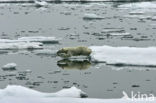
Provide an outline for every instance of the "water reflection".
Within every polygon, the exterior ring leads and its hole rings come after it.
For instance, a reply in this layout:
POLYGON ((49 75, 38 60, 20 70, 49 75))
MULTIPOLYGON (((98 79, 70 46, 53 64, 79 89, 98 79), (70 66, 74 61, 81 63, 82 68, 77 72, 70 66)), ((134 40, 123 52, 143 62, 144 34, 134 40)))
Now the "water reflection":
POLYGON ((82 70, 87 69, 91 66, 91 62, 88 60, 80 60, 82 61, 78 60, 74 60, 64 59, 59 61, 58 60, 57 64, 60 68, 65 69, 77 69, 82 70))

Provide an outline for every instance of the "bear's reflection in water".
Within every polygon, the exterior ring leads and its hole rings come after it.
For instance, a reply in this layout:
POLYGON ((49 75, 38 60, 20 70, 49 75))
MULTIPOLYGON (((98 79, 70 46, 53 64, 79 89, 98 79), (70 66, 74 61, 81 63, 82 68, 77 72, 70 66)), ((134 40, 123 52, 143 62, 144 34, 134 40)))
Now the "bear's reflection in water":
POLYGON ((64 59, 59 61, 58 60, 57 65, 63 69, 77 69, 82 70, 87 69, 91 66, 91 62, 88 60, 74 60, 64 59))

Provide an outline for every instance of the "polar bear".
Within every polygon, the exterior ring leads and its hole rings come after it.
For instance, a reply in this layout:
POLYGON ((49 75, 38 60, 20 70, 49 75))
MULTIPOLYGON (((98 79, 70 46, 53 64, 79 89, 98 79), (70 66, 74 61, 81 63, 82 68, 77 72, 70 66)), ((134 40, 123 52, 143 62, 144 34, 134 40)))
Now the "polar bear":
POLYGON ((78 46, 80 47, 68 47, 60 49, 57 53, 57 55, 63 58, 68 58, 74 56, 85 56, 89 57, 92 52, 92 50, 90 48, 82 46, 78 46))

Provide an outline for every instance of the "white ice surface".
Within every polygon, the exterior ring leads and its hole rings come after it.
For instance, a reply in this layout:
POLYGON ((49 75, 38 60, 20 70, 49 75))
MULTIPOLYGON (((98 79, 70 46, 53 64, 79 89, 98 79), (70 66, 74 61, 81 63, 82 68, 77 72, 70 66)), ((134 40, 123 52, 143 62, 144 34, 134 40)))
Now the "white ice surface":
POLYGON ((56 37, 49 37, 39 36, 35 36, 33 37, 24 37, 18 38, 18 41, 22 41, 31 42, 44 42, 42 43, 47 42, 57 42, 61 39, 57 39, 56 37))
POLYGON ((101 62, 105 62, 107 64, 119 64, 130 65, 134 65, 151 66, 156 66, 156 47, 148 47, 144 48, 132 47, 119 47, 103 46, 91 46, 92 52, 91 56, 94 61, 101 62))
POLYGON ((50 37, 38 36, 34 36, 30 37, 21 37, 17 39, 13 40, 9 39, 0 39, 0 43, 12 43, 25 42, 44 42, 42 43, 47 42, 59 42, 60 39, 58 39, 54 37, 50 37))
POLYGON ((55 93, 44 93, 34 90, 21 86, 14 85, 10 85, 5 88, 3 89, 0 89, 0 101, 3 98, 8 97, 23 98, 46 98, 61 97, 65 97, 76 98, 80 98, 82 94, 83 95, 86 95, 86 93, 85 93, 79 89, 75 87, 74 86, 68 89, 63 89, 55 93))
POLYGON ((37 7, 38 6, 47 6, 49 4, 45 1, 41 0, 34 0, 37 7))
POLYGON ((0 39, 0 50, 3 50, 1 49, 5 50, 20 49, 38 49, 43 48, 42 46, 43 44, 41 43, 58 43, 60 39, 56 39, 55 37, 48 37, 38 36, 35 36, 31 37, 22 37, 17 39, 11 40, 13 39, 0 39))
POLYGON ((8 88, 2 89, 0 91, 0 103, 156 103, 155 98, 151 99, 129 99, 131 98, 127 97, 127 93, 126 95, 125 93, 123 98, 115 99, 104 99, 86 98, 79 98, 80 96, 83 92, 80 90, 74 87, 68 89, 64 89, 58 92, 54 93, 44 93, 40 92, 27 88, 20 86, 13 85, 11 86, 6 87, 8 88))
POLYGON ((18 65, 15 63, 9 63, 5 65, 1 68, 9 68, 7 69, 11 68, 14 68, 18 65))
POLYGON ((118 6, 121 8, 134 8, 147 9, 147 8, 151 9, 155 8, 156 10, 156 2, 140 2, 136 3, 129 3, 118 6))
POLYGON ((95 14, 88 13, 84 15, 83 19, 103 19, 105 17, 102 17, 96 14, 95 14))
POLYGON ((110 33, 111 36, 123 36, 130 35, 130 33, 110 33))
POLYGON ((25 49, 39 49, 43 48, 42 45, 42 43, 34 42, 19 42, 15 43, 0 43, 0 50, 12 50, 25 49))

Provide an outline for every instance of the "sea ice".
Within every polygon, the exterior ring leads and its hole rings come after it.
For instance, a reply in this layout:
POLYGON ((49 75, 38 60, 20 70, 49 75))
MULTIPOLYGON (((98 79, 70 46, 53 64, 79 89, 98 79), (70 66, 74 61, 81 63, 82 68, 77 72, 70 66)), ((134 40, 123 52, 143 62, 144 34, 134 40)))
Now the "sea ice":
POLYGON ((68 89, 63 89, 55 93, 44 93, 34 90, 21 86, 13 85, 8 85, 5 89, 1 89, 0 92, 0 98, 9 97, 24 98, 46 98, 61 97, 65 97, 76 98, 87 97, 87 94, 82 91, 79 89, 75 87, 74 86, 68 89))
POLYGON ((13 50, 26 49, 42 49, 43 47, 42 48, 43 44, 42 43, 36 42, 17 42, 15 43, 0 43, 0 50, 13 50))
POLYGON ((58 92, 54 93, 44 93, 30 89, 25 87, 13 85, 11 86, 12 85, 8 86, 4 89, 1 89, 0 92, 0 103, 155 103, 155 97, 151 98, 135 98, 133 99, 128 97, 128 96, 124 91, 124 96, 123 98, 113 99, 104 99, 86 98, 80 98, 82 94, 85 95, 86 95, 85 93, 78 89, 74 87, 72 87, 68 89, 64 89, 58 92))
POLYGON ((9 63, 5 65, 1 68, 4 70, 16 70, 16 68, 17 64, 15 63, 9 63))
POLYGON ((35 36, 33 37, 24 37, 18 38, 18 41, 33 42, 37 42, 48 43, 58 43, 60 39, 56 39, 55 37, 47 37, 39 36, 35 36))
POLYGON ((104 45, 106 46, 91 46, 92 52, 91 56, 94 61, 99 62, 103 62, 107 64, 118 65, 116 64, 125 65, 133 65, 150 66, 156 66, 156 47, 147 47, 143 48, 139 47, 116 47, 108 46, 104 45))
POLYGON ((88 20, 99 19, 104 19, 104 18, 95 14, 85 14, 83 18, 84 20, 88 20))

